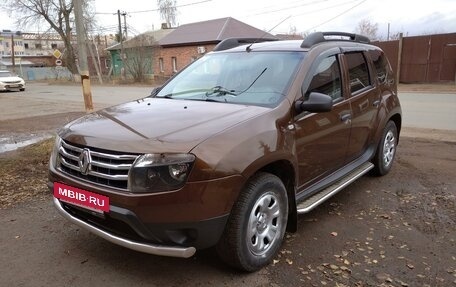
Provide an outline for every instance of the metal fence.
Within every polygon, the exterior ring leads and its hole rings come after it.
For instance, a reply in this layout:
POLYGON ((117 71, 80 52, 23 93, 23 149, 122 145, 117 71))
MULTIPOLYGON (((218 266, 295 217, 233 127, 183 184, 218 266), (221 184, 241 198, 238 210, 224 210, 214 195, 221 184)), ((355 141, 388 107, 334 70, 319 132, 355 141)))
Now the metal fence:
POLYGON ((69 70, 65 67, 16 67, 16 73, 22 77, 26 80, 30 81, 39 80, 72 80, 73 77, 69 70))
POLYGON ((405 83, 425 83, 452 82, 456 82, 456 32, 449 34, 441 34, 409 37, 405 37, 400 40, 383 42, 375 42, 374 45, 378 46, 384 50, 390 60, 393 70, 397 73, 398 67, 400 72, 399 81, 405 83), (402 48, 400 52, 398 51, 402 40, 402 48))

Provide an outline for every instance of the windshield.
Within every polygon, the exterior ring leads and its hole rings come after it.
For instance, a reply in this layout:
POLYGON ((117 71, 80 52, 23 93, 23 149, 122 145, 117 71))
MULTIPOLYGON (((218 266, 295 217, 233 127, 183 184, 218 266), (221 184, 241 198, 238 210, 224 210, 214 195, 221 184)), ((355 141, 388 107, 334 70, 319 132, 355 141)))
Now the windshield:
POLYGON ((11 77, 16 76, 12 73, 7 71, 0 71, 0 77, 11 77))
POLYGON ((201 100, 267 106, 274 106, 282 100, 304 55, 298 52, 236 52, 234 53, 220 53, 208 54, 192 64, 180 73, 162 88, 156 97, 162 97, 178 99, 201 100))

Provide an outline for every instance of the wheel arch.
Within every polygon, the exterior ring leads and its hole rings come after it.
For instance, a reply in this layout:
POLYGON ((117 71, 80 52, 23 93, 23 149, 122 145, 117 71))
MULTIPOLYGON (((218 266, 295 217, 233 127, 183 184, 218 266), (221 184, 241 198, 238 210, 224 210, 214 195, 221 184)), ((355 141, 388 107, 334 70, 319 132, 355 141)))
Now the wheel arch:
POLYGON ((287 231, 292 232, 296 232, 297 228, 297 216, 295 194, 296 179, 296 175, 294 167, 292 163, 286 160, 277 160, 279 161, 272 162, 260 168, 257 172, 266 172, 272 174, 276 176, 281 180, 285 187, 287 191, 288 203, 289 210, 287 227, 287 231))
POLYGON ((402 123, 402 118, 400 113, 397 113, 393 115, 388 119, 394 122, 396 126, 397 130, 398 136, 397 142, 399 142, 399 137, 401 129, 402 123))

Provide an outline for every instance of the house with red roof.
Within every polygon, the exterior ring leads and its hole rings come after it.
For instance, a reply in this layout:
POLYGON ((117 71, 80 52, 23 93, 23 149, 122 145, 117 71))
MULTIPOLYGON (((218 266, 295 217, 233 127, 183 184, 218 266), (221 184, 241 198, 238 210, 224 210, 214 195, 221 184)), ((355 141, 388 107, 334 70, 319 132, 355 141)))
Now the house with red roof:
POLYGON ((206 53, 212 51, 215 46, 224 39, 237 37, 238 38, 275 38, 273 35, 230 17, 223 18, 181 25, 161 39, 159 40, 160 50, 155 54, 154 75, 160 77, 167 78, 202 56, 206 53))

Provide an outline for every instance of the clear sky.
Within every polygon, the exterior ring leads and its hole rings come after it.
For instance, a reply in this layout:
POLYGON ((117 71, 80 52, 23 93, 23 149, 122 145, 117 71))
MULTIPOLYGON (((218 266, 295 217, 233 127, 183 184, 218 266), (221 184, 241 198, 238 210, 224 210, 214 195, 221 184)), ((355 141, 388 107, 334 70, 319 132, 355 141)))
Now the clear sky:
MULTIPOLYGON (((195 22, 225 17, 232 17, 263 30, 269 30, 281 22, 271 33, 286 33, 294 29, 298 32, 321 31, 342 31, 353 32, 359 21, 365 18, 379 25, 379 34, 386 35, 389 22, 391 33, 402 32, 409 35, 456 32, 456 0, 434 0, 430 1, 418 0, 250 0, 177 0, 178 10, 177 20, 179 25, 195 22)), ((157 8, 157 1, 121 0, 94 0, 94 9, 97 14, 98 24, 101 28, 100 33, 114 34, 117 30, 118 20, 116 13, 118 9, 127 12, 126 20, 128 25, 129 35, 135 35, 145 31, 159 28, 161 21, 157 8)), ((0 12, 0 29, 8 29, 15 30, 14 19, 9 18, 5 12, 0 12)), ((35 27, 29 30, 39 30, 35 27)))

